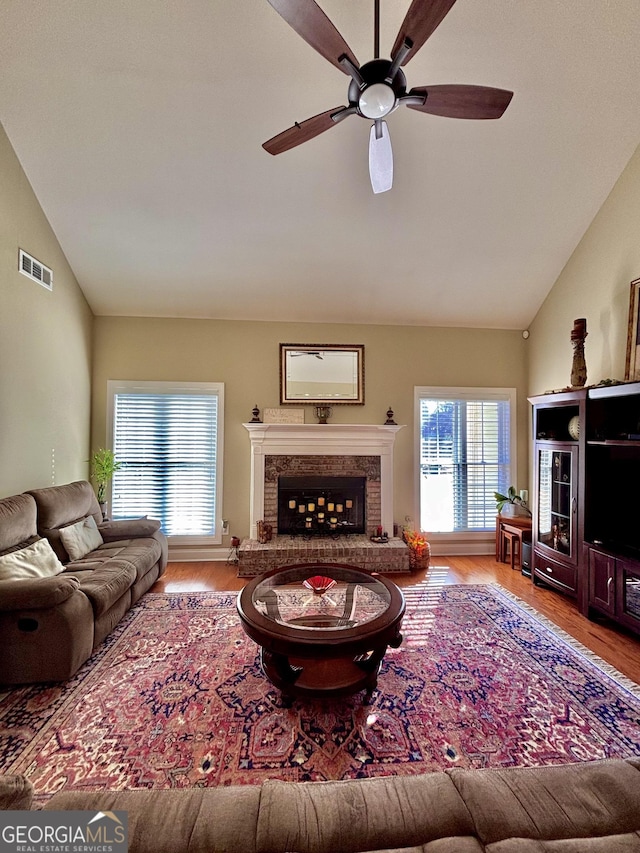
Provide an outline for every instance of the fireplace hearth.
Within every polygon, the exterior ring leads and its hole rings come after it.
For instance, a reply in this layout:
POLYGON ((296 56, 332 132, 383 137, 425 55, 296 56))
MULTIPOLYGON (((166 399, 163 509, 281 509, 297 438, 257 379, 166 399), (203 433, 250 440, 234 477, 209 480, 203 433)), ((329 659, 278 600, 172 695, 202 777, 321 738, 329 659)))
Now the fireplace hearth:
POLYGON ((336 538, 343 534, 361 534, 366 532, 366 476, 318 476, 301 475, 297 476, 279 476, 278 481, 278 533, 308 537, 325 535, 336 538))

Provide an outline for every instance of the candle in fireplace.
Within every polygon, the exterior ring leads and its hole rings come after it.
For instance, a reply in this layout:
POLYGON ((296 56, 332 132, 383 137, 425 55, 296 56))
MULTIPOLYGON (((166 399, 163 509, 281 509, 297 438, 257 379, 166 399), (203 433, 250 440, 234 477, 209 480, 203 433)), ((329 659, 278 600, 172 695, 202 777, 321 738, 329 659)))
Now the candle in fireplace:
MULTIPOLYGON (((275 487, 277 494, 278 532, 294 535, 301 534, 308 536, 321 532, 328 532, 330 523, 335 525, 335 530, 351 534, 365 532, 364 508, 366 504, 366 478, 361 476, 339 476, 332 474, 319 476, 316 472, 310 474, 282 475, 277 478, 275 487), (306 527, 306 519, 311 519, 311 528, 306 527), (335 518, 336 522, 330 522, 330 518, 335 518)), ((270 481, 265 480, 265 500, 272 500, 270 481)))

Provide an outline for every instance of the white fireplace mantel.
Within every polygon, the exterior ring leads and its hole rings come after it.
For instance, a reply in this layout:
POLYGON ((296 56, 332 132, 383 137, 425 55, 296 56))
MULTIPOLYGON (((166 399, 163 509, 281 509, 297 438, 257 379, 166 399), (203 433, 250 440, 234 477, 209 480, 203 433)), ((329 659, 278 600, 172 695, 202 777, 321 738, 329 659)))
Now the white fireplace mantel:
POLYGON ((250 510, 251 538, 257 538, 257 522, 264 517, 265 458, 269 455, 314 455, 379 456, 381 469, 381 522, 384 529, 391 531, 393 527, 393 448, 396 435, 403 425, 349 424, 279 424, 245 423, 251 442, 251 473, 250 510))

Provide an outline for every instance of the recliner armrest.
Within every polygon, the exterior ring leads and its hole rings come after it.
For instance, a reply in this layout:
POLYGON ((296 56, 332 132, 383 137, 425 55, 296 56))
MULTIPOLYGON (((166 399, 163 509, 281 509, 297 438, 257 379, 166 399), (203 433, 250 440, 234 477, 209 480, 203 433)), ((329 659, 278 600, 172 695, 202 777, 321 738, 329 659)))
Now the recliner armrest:
POLYGON ((145 518, 140 518, 136 519, 128 519, 116 520, 104 522, 98 525, 98 529, 105 542, 144 537, 152 537, 155 532, 160 529, 161 523, 157 520, 145 518))
POLYGON ((0 610, 6 611, 44 609, 54 607, 71 597, 81 587, 78 578, 61 574, 53 577, 6 580, 0 581, 0 610))
POLYGON ((31 806, 33 798, 33 785, 24 775, 0 775, 0 810, 29 810, 31 806))

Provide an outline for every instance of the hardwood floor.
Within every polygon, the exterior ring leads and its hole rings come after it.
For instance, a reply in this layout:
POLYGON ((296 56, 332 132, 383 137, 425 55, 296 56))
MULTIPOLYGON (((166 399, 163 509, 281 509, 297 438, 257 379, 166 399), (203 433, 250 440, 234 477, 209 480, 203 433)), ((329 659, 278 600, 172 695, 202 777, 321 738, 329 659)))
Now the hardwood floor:
MULTIPOLYGON (((493 556, 437 556, 432 558, 429 570, 405 575, 389 575, 401 588, 422 584, 479 584, 496 582, 531 606, 627 677, 640 685, 640 639, 605 620, 591 621, 580 615, 573 599, 534 584, 518 571, 512 570, 509 565, 496 562, 493 556)), ((165 573, 152 588, 153 592, 227 591, 241 590, 246 580, 237 577, 235 565, 222 562, 171 562, 165 573)))

